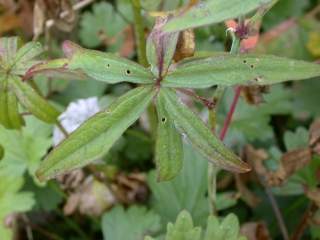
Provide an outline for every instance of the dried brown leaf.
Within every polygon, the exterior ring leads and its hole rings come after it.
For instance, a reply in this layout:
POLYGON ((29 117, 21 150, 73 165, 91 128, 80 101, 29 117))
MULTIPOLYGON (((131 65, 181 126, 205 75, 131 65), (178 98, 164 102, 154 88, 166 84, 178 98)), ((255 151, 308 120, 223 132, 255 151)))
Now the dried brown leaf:
POLYGON ((61 175, 57 177, 57 181, 59 182, 60 186, 63 190, 67 190, 69 191, 76 190, 82 183, 85 177, 84 173, 82 169, 76 169, 78 170, 74 170, 66 174, 61 175))
POLYGON ((127 174, 121 173, 116 176, 116 178, 114 181, 111 186, 113 192, 117 198, 118 201, 125 204, 140 203, 145 202, 148 198, 149 194, 149 190, 146 183, 146 175, 142 173, 135 173, 127 174))
POLYGON ((262 149, 256 149, 252 146, 250 145, 246 145, 243 153, 244 157, 243 158, 252 165, 253 165, 255 170, 257 174, 262 175, 266 175, 267 171, 263 164, 263 161, 268 159, 268 155, 266 151, 262 149))
POLYGON ((129 57, 133 54, 135 45, 134 38, 134 32, 132 26, 127 26, 124 30, 122 34, 124 35, 124 42, 119 52, 121 57, 129 57))
POLYGON ((194 55, 195 49, 195 37, 193 29, 187 29, 189 30, 182 31, 179 35, 179 36, 174 57, 173 57, 176 62, 180 61, 185 58, 191 57, 194 55))
POLYGON ((44 27, 46 27, 45 23, 49 20, 53 21, 56 27, 61 31, 70 32, 73 28, 75 24, 76 20, 76 14, 73 8, 71 0, 56 0, 50 1, 40 0, 36 0, 34 7, 34 14, 33 23, 34 27, 33 30, 35 38, 44 32, 44 27))
POLYGON ((44 29, 44 24, 46 20, 45 13, 45 6, 43 1, 41 0, 39 0, 35 2, 33 12, 33 30, 34 38, 36 39, 43 33, 44 29))
POLYGON ((249 240, 271 240, 271 238, 268 230, 265 223, 261 222, 249 222, 242 225, 240 231, 241 235, 245 236, 249 240))
POLYGON ((113 206, 116 200, 110 189, 106 185, 90 176, 85 179, 82 185, 78 187, 76 191, 71 194, 70 195, 64 207, 64 214, 67 215, 73 214, 78 209, 80 213, 91 216, 99 216, 107 209, 113 206))
POLYGON ((309 131, 309 145, 314 153, 316 153, 320 155, 320 120, 318 117, 311 125, 309 131))
POLYGON ((247 103, 253 105, 257 105, 264 102, 263 94, 268 93, 269 91, 269 87, 267 86, 243 86, 242 91, 242 93, 247 103))
POLYGON ((287 178, 305 166, 310 162, 312 157, 311 150, 308 148, 304 148, 302 149, 298 149, 292 150, 282 155, 281 162, 285 172, 285 178, 287 178))
POLYGON ((315 203, 318 208, 320 208, 320 188, 317 188, 313 189, 306 189, 306 195, 309 199, 315 203))
POLYGON ((1 35, 7 32, 15 29, 21 26, 20 18, 17 15, 13 14, 5 14, 1 16, 0 17, 0 35, 1 35))
POLYGON ((308 148, 298 149, 292 150, 288 152, 283 154, 279 165, 277 171, 270 171, 264 166, 263 161, 268 160, 268 154, 264 150, 260 149, 255 149, 249 145, 245 149, 244 154, 247 161, 251 162, 255 170, 258 175, 264 177, 265 183, 269 186, 279 186, 283 184, 286 179, 287 179, 296 172, 305 166, 311 161, 312 155, 311 150, 308 148))
POLYGON ((72 195, 71 193, 67 200, 63 208, 63 211, 64 215, 68 216, 73 214, 77 209, 79 205, 80 198, 80 194, 78 193, 73 193, 72 195))

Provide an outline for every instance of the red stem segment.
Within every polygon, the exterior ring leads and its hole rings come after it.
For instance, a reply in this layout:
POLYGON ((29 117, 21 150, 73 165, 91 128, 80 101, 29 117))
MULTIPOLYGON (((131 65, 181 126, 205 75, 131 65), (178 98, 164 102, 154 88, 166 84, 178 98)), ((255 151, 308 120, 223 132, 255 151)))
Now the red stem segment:
POLYGON ((235 94, 229 111, 225 120, 224 123, 223 127, 220 133, 220 138, 222 141, 225 137, 229 127, 234 113, 238 102, 241 94, 241 90, 242 88, 241 86, 237 86, 235 90, 235 94))

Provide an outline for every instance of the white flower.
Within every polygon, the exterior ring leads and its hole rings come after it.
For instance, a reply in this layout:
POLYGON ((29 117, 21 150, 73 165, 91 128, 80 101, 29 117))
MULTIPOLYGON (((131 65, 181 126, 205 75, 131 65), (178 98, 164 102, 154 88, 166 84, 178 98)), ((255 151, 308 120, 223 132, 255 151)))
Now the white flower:
MULTIPOLYGON (((74 102, 71 102, 65 111, 59 116, 59 120, 61 124, 66 130, 69 133, 73 132, 76 129, 85 121, 89 118, 95 114, 100 111, 100 110, 97 97, 92 97, 90 98, 84 99, 80 99, 74 102)), ((53 142, 54 146, 58 145, 65 137, 58 127, 55 127, 53 133, 53 142)))

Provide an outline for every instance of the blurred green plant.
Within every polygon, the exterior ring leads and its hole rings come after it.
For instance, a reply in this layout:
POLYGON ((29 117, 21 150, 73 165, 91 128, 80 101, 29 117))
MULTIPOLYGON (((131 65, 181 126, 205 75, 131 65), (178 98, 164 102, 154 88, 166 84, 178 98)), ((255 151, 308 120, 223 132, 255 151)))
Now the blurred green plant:
MULTIPOLYGON (((207 221, 207 227, 203 236, 201 232, 202 231, 201 227, 194 227, 192 219, 191 214, 184 210, 178 215, 175 223, 168 223, 167 227, 167 231, 166 235, 164 239, 167 240, 213 240, 211 239, 220 240, 228 239, 233 240, 246 240, 246 238, 239 235, 239 223, 237 217, 233 214, 226 216, 220 223, 218 218, 214 216, 210 216, 207 221)), ((155 240, 154 238, 150 237, 145 237, 145 240, 155 240)))

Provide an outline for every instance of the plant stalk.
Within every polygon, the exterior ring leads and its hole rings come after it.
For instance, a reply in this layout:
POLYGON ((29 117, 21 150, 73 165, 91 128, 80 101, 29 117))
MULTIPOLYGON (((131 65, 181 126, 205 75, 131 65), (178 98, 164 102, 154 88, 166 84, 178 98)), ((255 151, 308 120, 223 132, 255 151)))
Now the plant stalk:
MULTIPOLYGON (((216 202, 217 180, 217 175, 220 169, 215 165, 209 163, 208 168, 208 185, 209 205, 210 213, 216 216, 217 212, 216 202)), ((209 110, 209 124, 210 128, 215 135, 216 128, 217 108, 224 93, 226 88, 223 86, 218 86, 214 93, 213 100, 211 101, 215 102, 215 108, 209 110)), ((223 140, 226 134, 232 119, 233 114, 240 96, 241 90, 238 86, 233 102, 231 106, 220 135, 220 140, 223 140)), ((230 31, 232 38, 232 44, 231 48, 230 53, 233 54, 239 53, 240 49, 240 40, 233 31, 230 31)))
MULTIPOLYGON (((141 7, 140 0, 131 0, 134 17, 134 20, 135 36, 137 48, 138 62, 142 65, 146 67, 148 66, 148 63, 146 55, 146 44, 145 35, 144 31, 143 18, 141 14, 141 7)), ((156 135, 157 127, 157 117, 155 108, 152 102, 148 107, 147 109, 147 113, 152 139, 155 139, 156 135)))
POLYGON ((135 27, 134 25, 135 31, 135 37, 136 41, 138 58, 138 62, 142 65, 146 67, 148 64, 146 54, 146 44, 144 30, 143 19, 141 13, 141 7, 140 0, 131 0, 132 2, 132 6, 134 17, 134 21, 135 27))

